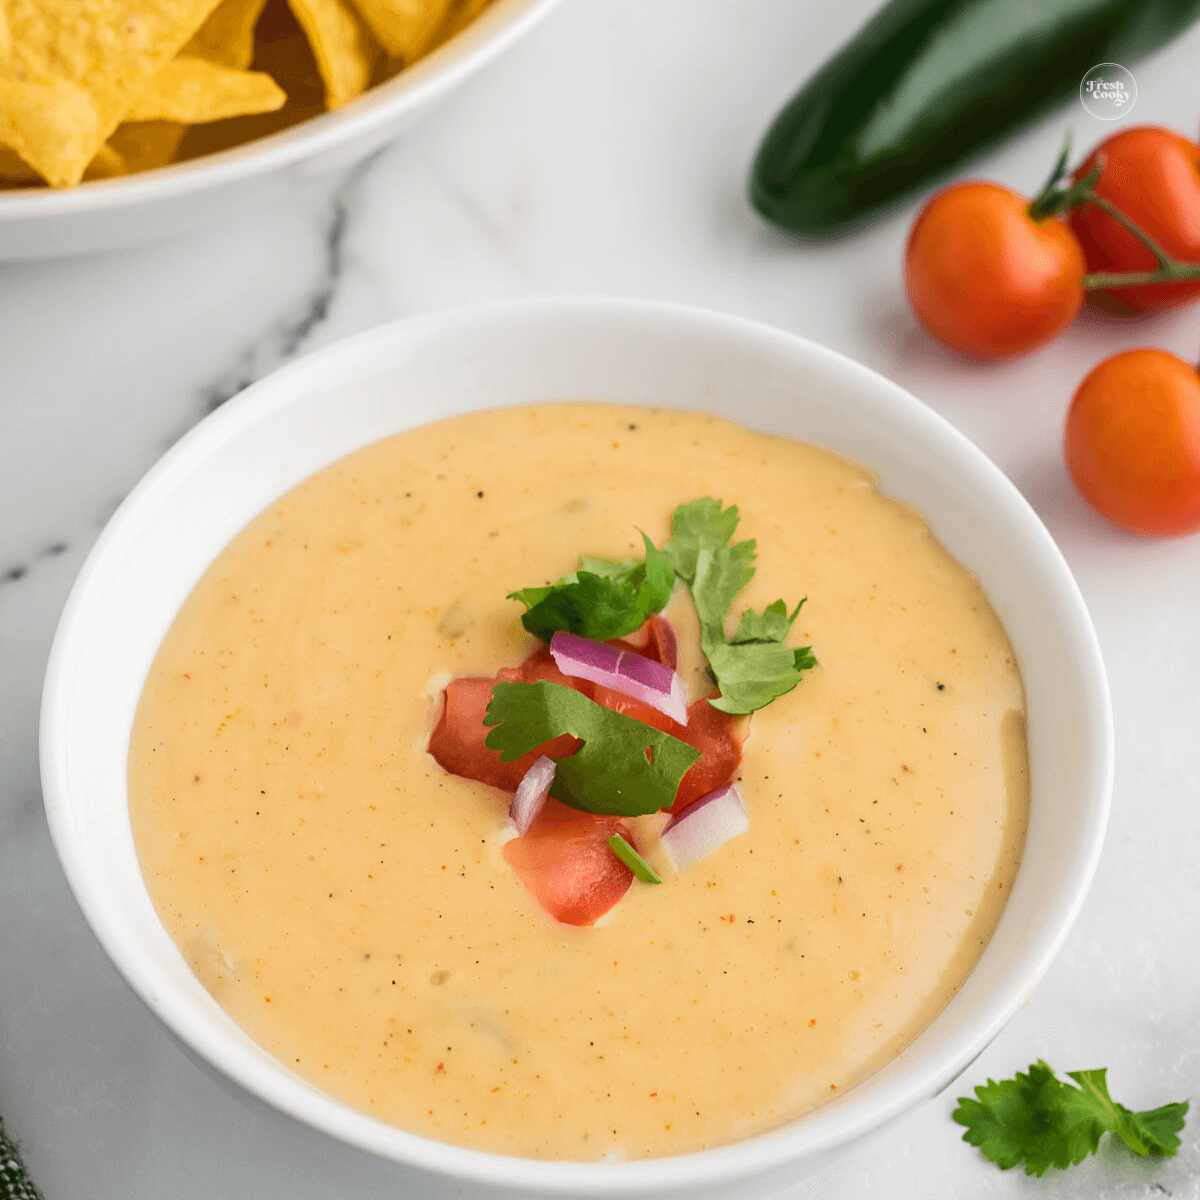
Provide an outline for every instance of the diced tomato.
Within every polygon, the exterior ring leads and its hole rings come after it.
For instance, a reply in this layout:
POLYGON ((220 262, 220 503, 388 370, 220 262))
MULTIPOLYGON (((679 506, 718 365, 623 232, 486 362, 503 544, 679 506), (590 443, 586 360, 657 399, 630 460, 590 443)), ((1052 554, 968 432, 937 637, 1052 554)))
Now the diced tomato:
MULTIPOLYGON (((574 753, 580 742, 564 734, 510 763, 502 763, 499 753, 486 748, 485 740, 490 729, 482 724, 496 680, 531 682, 545 680, 574 688, 601 704, 687 742, 704 755, 684 776, 670 812, 679 812, 704 795, 731 780, 741 760, 742 723, 699 699, 688 708, 688 726, 680 725, 655 708, 624 693, 562 674, 547 647, 542 645, 516 667, 503 669, 494 677, 469 677, 452 680, 446 689, 442 713, 429 741, 429 752, 447 772, 488 784, 513 794, 530 765, 542 755, 557 759, 574 753)), ((621 641, 612 642, 672 666, 675 656, 675 638, 667 622, 656 616, 647 623, 647 643, 638 648, 621 641)))
MULTIPOLYGON (((496 680, 531 682, 546 680, 575 688, 599 703, 676 737, 701 751, 702 757, 685 774, 670 812, 677 812, 732 779, 740 762, 744 724, 699 699, 688 708, 688 725, 681 725, 656 709, 623 693, 562 674, 546 645, 541 647, 514 668, 504 668, 496 676, 453 679, 445 691, 443 709, 429 742, 429 751, 446 771, 514 793, 532 762, 543 754, 556 759, 573 754, 581 743, 569 735, 562 735, 508 764, 484 744, 489 730, 483 722, 496 680)), ((504 856, 538 903, 560 923, 588 926, 615 905, 631 884, 632 874, 607 845, 607 838, 618 832, 628 838, 629 830, 622 818, 584 813, 549 799, 525 834, 504 844, 504 856)), ((646 625, 644 645, 638 646, 616 639, 612 643, 675 668, 677 643, 667 622, 655 616, 646 625)))
POLYGON ((620 900, 632 882, 632 872, 618 859, 606 842, 616 832, 629 839, 629 829, 620 817, 600 816, 576 810, 549 798, 525 834, 509 841, 503 847, 504 857, 541 906, 559 922, 577 926, 591 925, 620 900))
POLYGON ((612 639, 607 644, 631 651, 652 659, 673 670, 677 667, 677 641, 673 630, 669 623, 660 616, 654 614, 635 635, 636 641, 631 641, 624 639, 612 639))
POLYGON ((681 725, 653 707, 614 689, 597 686, 594 697, 596 702, 682 740, 701 752, 702 756, 685 774, 677 791, 675 803, 667 811, 678 813, 703 796, 733 779, 741 760, 745 723, 711 706, 707 700, 697 700, 688 707, 688 725, 681 725))
POLYGON ((504 668, 498 672, 497 679, 518 682, 537 682, 543 680, 571 687, 592 698, 595 685, 588 681, 575 677, 568 676, 561 672, 551 654, 549 646, 542 645, 515 668, 504 668))
POLYGON ((428 748, 431 755, 448 772, 514 793, 528 768, 542 755, 557 759, 574 753, 580 744, 577 738, 565 734, 508 763, 503 762, 499 753, 486 747, 485 740, 490 730, 483 723, 496 679, 489 677, 466 677, 453 680, 446 686, 441 716, 430 737, 428 748))
POLYGON ((656 708, 617 689, 596 685, 593 697, 595 702, 611 710, 628 716, 658 730, 680 736, 675 732, 684 728, 676 722, 656 708))
POLYGON ((702 756, 685 774, 677 791, 675 803, 667 810, 677 814, 708 793, 731 781, 741 761, 743 740, 746 732, 746 723, 715 708, 705 699, 694 701, 688 708, 688 724, 668 731, 701 752, 702 756))

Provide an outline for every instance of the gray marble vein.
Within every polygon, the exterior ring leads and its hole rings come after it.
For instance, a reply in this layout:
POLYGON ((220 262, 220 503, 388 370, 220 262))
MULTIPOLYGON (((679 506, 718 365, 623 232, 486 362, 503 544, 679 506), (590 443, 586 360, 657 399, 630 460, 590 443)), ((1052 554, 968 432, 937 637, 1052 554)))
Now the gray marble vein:
POLYGON ((302 352, 319 326, 328 319, 344 277, 345 249, 355 199, 360 195, 364 180, 376 158, 371 158, 354 167, 333 192, 328 202, 320 233, 323 256, 320 270, 308 293, 300 298, 291 309, 258 336, 239 355, 234 364, 201 390, 201 415, 207 415, 254 382, 302 352))

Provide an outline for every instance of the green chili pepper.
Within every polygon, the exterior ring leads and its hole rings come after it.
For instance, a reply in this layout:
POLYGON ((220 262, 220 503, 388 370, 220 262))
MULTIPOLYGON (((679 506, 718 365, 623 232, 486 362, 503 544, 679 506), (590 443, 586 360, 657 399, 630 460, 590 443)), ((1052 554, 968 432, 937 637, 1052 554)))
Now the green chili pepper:
POLYGON ((887 203, 945 173, 968 157, 1057 105, 1077 96, 1085 73, 1100 63, 1126 66, 1175 37, 1200 16, 1200 0, 891 0, 846 46, 817 72, 780 113, 761 144, 750 174, 752 203, 773 223, 806 236, 819 236, 852 225, 887 203))

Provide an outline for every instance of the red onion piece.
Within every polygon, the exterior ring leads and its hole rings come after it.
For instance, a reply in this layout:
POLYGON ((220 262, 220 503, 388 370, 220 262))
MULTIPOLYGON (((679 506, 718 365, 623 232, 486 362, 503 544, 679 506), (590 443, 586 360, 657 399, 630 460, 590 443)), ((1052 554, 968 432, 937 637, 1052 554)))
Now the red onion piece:
POLYGON ((605 643, 558 630, 553 636, 550 646, 551 652, 560 671, 565 675, 578 677, 620 691, 661 711, 681 725, 687 725, 687 698, 681 678, 675 671, 653 660, 627 650, 620 650, 605 643))
POLYGON ((730 783, 702 798, 672 819, 661 835, 661 842, 675 870, 684 870, 728 841, 748 829, 748 817, 744 802, 736 784, 730 783))
POLYGON ((521 836, 526 832, 546 801, 556 770, 556 762, 543 755, 533 763, 520 782, 510 807, 509 816, 521 836))

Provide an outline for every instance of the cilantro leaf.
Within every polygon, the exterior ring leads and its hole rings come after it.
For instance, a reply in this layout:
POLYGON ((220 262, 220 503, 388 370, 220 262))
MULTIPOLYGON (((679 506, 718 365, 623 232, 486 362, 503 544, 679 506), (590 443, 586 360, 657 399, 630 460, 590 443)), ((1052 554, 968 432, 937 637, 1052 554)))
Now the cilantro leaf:
POLYGON ((1096 1152, 1104 1132, 1112 1132, 1137 1154, 1175 1155, 1189 1104, 1183 1102, 1136 1114, 1110 1099, 1104 1069, 1068 1073, 1080 1086, 1076 1088, 1058 1079, 1048 1065, 1040 1060, 1010 1080, 992 1081, 975 1088, 976 1099, 961 1097, 952 1118, 967 1129, 962 1138, 980 1149, 986 1158, 1005 1170, 1024 1162, 1026 1174, 1042 1176, 1051 1166, 1063 1170, 1096 1152))
POLYGON ((802 599, 789 615, 783 600, 778 600, 758 614, 751 609, 744 611, 736 631, 728 643, 718 642, 707 630, 702 637, 702 647, 721 690, 721 695, 709 701, 716 707, 731 714, 746 713, 763 707, 773 699, 790 691, 800 682, 802 672, 817 665, 810 647, 792 648, 782 645, 804 601, 802 599))
POLYGON ((731 714, 749 714, 795 688, 804 672, 817 664, 810 647, 791 649, 784 644, 804 600, 789 614, 784 600, 777 600, 760 614, 750 610, 743 612, 733 637, 726 640, 725 623, 734 599, 755 575, 756 544, 752 539, 729 545, 740 519, 736 505, 723 510, 720 501, 706 497, 676 508, 666 552, 677 574, 687 582, 701 625, 701 647, 721 694, 708 700, 714 707, 731 714))
MULTIPOLYGON (((1167 1104, 1155 1109, 1136 1113, 1120 1107, 1149 1153, 1170 1157, 1175 1155, 1180 1144, 1178 1133, 1183 1129, 1190 1102, 1184 1101, 1167 1104)), ((1130 1148, 1138 1151, 1124 1134, 1119 1134, 1130 1148)))
MULTIPOLYGON (((627 582, 642 563, 636 560, 612 561, 587 555, 580 555, 580 570, 619 582, 627 582)), ((564 577, 563 582, 571 582, 577 575, 573 574, 564 577)))
POLYGON ((1173 1156, 1179 1145, 1178 1131, 1183 1127, 1188 1107, 1187 1102, 1166 1105, 1144 1113, 1135 1113, 1110 1099, 1106 1082, 1106 1068, 1068 1073, 1080 1086, 1080 1091, 1066 1086, 1064 1090, 1070 1097, 1069 1104, 1072 1108, 1087 1109, 1093 1113, 1135 1153, 1143 1157, 1151 1153, 1173 1156))
POLYGON ((961 1098, 952 1119, 967 1127, 962 1139, 979 1148, 986 1158, 1004 1169, 1010 1169, 1022 1161, 1030 1147, 1044 1147, 1051 1126, 1041 1100, 1043 1091, 1058 1084, 1053 1071, 1040 1060, 1029 1068, 1028 1074, 1017 1073, 1014 1079, 998 1082, 989 1079, 986 1084, 974 1088, 977 1099, 961 1098))
POLYGON ((785 602, 781 599, 765 608, 761 616, 750 609, 744 611, 736 631, 730 641, 734 644, 740 644, 758 642, 782 642, 788 634, 805 600, 801 600, 791 614, 787 614, 785 602))
POLYGON ((796 664, 797 651, 779 642, 762 642, 734 644, 702 637, 702 648, 722 694, 710 698, 709 703, 722 711, 732 714, 745 714, 763 707, 774 699, 791 691, 800 681, 801 673, 796 664))
POLYGON ((739 521, 738 509, 733 505, 722 512, 721 501, 706 497, 678 507, 673 517, 672 536, 665 549, 676 574, 690 584, 695 578, 698 556, 703 549, 713 554, 727 547, 739 521))
POLYGON ((494 727, 485 740, 486 747, 499 752, 503 761, 510 762, 564 733, 583 739, 583 746, 573 755, 558 760, 550 795, 577 809, 601 814, 636 815, 655 812, 672 804, 683 775, 700 756, 700 752, 676 738, 593 702, 575 689, 546 681, 531 683, 501 681, 495 685, 483 724, 494 727))
POLYGON ((675 577, 666 552, 658 549, 643 533, 645 560, 613 563, 591 558, 583 560, 585 568, 565 576, 552 586, 514 591, 508 597, 527 605, 521 622, 529 632, 549 643, 555 631, 562 630, 599 640, 621 637, 638 629, 652 613, 660 611, 669 601, 675 577))
POLYGON ((723 640, 725 619, 734 599, 755 574, 755 569, 751 564, 755 556, 755 542, 751 540, 713 551, 702 549, 697 556, 695 573, 690 585, 692 597, 703 629, 723 640))

